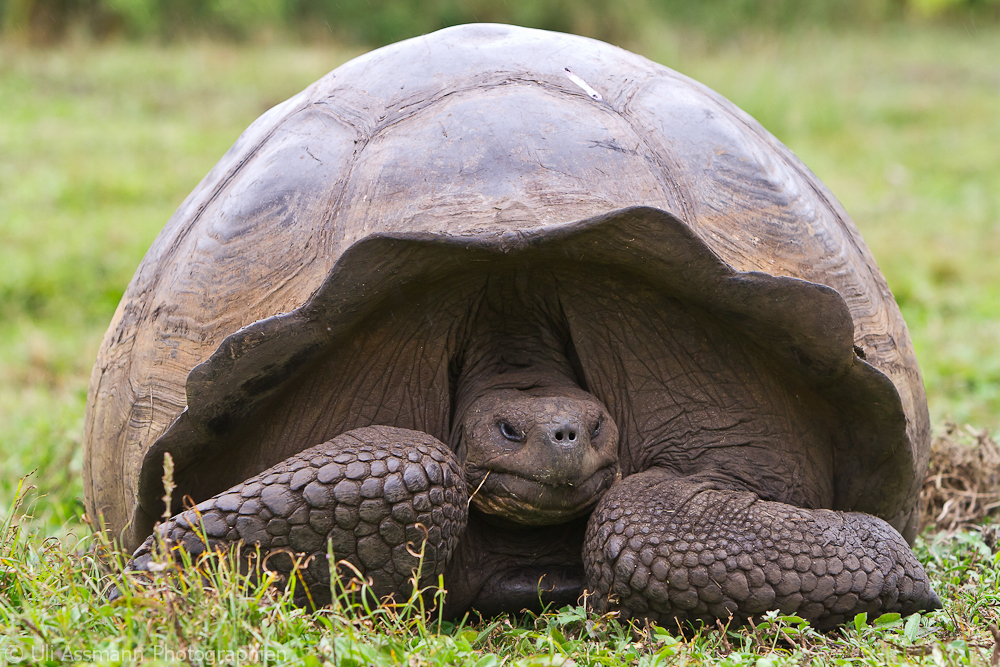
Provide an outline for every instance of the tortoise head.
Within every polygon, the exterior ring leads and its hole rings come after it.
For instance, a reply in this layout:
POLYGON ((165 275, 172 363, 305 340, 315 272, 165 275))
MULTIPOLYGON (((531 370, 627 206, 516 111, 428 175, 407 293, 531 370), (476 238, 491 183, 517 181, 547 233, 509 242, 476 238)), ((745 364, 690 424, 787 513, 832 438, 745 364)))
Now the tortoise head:
POLYGON ((576 387, 554 386, 523 389, 505 388, 487 390, 473 402, 463 416, 460 452, 464 453, 464 469, 474 505, 482 512, 521 524, 544 525, 563 523, 588 512, 621 475, 618 463, 618 429, 604 405, 592 395, 576 387))

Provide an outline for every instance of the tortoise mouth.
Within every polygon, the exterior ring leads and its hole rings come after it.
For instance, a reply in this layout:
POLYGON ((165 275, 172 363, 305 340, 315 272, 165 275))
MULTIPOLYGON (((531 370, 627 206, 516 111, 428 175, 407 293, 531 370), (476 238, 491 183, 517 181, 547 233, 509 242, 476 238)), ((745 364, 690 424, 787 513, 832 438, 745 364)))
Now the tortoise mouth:
POLYGON ((483 513, 499 516, 519 524, 540 526, 561 524, 588 513, 612 485, 622 478, 618 462, 614 461, 602 467, 580 482, 553 483, 511 472, 466 465, 466 478, 472 504, 483 513))

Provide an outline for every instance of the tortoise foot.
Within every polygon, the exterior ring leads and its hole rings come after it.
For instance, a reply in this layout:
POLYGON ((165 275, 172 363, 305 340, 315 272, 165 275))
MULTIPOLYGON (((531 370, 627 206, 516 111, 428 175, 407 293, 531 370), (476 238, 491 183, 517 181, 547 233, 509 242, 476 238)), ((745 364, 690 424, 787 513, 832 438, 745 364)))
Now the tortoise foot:
MULTIPOLYGON (((426 433, 376 425, 351 431, 295 455, 260 474, 177 515, 157 528, 157 533, 178 559, 180 549, 195 557, 207 550, 224 550, 239 544, 261 552, 264 567, 287 576, 294 570, 304 585, 296 588, 296 603, 319 606, 331 601, 328 550, 341 565, 340 574, 349 577, 358 573, 370 581, 372 593, 379 598, 389 595, 409 595, 415 570, 419 567, 421 588, 437 581, 467 524, 467 493, 457 460, 446 446, 426 433), (423 563, 417 555, 423 550, 423 563)), ((150 536, 133 555, 132 569, 147 570, 154 557, 155 536, 150 536)))
POLYGON ((850 620, 857 613, 913 612, 940 608, 940 601, 931 588, 927 575, 900 534, 881 519, 862 513, 804 509, 764 500, 749 492, 715 490, 656 469, 625 478, 602 499, 590 520, 583 550, 589 590, 594 592, 597 611, 619 609, 623 617, 647 618, 672 628, 677 621, 709 622, 734 620, 740 622, 774 608, 806 618, 822 630, 850 620))

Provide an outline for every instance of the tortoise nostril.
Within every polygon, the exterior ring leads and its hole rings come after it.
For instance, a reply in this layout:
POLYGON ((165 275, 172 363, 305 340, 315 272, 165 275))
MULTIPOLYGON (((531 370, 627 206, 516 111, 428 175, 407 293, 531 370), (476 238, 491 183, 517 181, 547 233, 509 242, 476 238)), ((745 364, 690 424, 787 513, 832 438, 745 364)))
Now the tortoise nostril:
POLYGON ((576 446, 580 441, 581 431, 574 425, 564 423, 558 426, 553 425, 548 432, 547 438, 548 442, 562 446, 576 446))

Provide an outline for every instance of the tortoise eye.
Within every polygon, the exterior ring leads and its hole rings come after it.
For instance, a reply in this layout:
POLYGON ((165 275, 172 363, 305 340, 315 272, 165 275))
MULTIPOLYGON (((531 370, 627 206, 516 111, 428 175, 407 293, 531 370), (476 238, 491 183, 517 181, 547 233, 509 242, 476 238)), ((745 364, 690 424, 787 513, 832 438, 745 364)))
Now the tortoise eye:
POLYGON ((599 434, 602 426, 602 422, 599 418, 591 433, 591 439, 596 438, 599 434))
POLYGON ((522 438, 521 434, 509 423, 506 421, 502 420, 497 423, 503 436, 507 439, 514 442, 520 442, 522 438))

